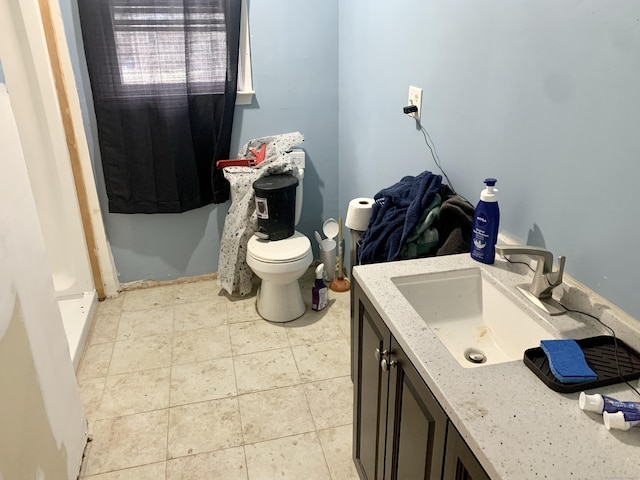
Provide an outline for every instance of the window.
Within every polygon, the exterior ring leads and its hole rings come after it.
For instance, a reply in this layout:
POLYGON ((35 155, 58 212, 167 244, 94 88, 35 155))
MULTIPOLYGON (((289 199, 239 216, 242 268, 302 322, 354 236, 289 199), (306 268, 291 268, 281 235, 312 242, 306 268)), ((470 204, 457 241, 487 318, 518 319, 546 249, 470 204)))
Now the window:
MULTIPOLYGON (((238 57, 247 58, 239 52, 243 0, 78 0, 78 5, 97 124, 101 156, 110 213, 177 213, 228 200, 229 186, 222 173, 214 167, 217 160, 229 158, 235 101, 238 87, 238 57)), ((246 64, 243 70, 243 86, 246 79, 246 64)))
POLYGON ((226 66, 226 39, 223 13, 217 12, 212 8, 198 8, 185 11, 181 5, 123 5, 115 5, 113 10, 114 36, 122 83, 126 85, 163 84, 186 84, 186 73, 189 68, 191 78, 197 83, 211 86, 211 94, 223 91, 215 86, 224 82, 225 69, 218 66, 226 66), (185 28, 191 32, 187 43, 185 37, 185 28))
MULTIPOLYGON (((129 2, 115 2, 112 12, 115 49, 117 54, 120 82, 124 91, 137 94, 143 85, 147 91, 150 86, 176 87, 186 85, 188 76, 190 89, 196 93, 217 94, 223 93, 227 66, 225 18, 217 2, 185 8, 181 2, 140 0, 133 5, 129 2)), ((238 93, 237 104, 250 104, 253 96, 251 73, 250 49, 246 0, 242 4, 239 60, 238 58, 238 93)))

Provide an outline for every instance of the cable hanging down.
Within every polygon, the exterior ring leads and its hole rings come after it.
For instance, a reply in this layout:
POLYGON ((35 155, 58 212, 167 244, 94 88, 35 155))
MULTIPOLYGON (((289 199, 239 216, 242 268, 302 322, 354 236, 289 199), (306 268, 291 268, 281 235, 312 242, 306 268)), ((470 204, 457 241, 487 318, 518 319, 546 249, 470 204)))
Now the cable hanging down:
POLYGON ((447 181, 448 184, 454 194, 458 195, 452 183, 446 173, 443 169, 433 141, 430 136, 426 129, 422 126, 420 119, 413 115, 418 111, 417 105, 409 105, 402 108, 404 113, 405 114, 411 116, 416 122, 424 138, 426 144, 436 165, 440 171, 447 181))
MULTIPOLYGON (((618 345, 616 333, 612 328, 597 317, 589 313, 568 308, 565 304, 560 304, 569 312, 576 313, 587 316, 595 320, 605 328, 610 333, 614 343, 614 356, 616 364, 617 373, 620 380, 626 384, 636 395, 640 396, 640 391, 625 379, 620 369, 620 364, 618 356, 618 345)), ((535 271, 527 262, 513 261, 506 257, 502 256, 507 262, 514 264, 522 264, 527 266, 531 271, 535 271)))

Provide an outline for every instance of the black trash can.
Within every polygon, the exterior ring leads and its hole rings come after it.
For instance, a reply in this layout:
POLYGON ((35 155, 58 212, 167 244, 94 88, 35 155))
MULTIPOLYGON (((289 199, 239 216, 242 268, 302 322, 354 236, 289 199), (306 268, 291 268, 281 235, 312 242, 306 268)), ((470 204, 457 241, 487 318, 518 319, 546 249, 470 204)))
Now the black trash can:
POLYGON ((278 174, 260 178, 253 183, 258 221, 258 229, 256 233, 258 237, 274 241, 288 238, 294 234, 295 218, 296 189, 299 183, 297 178, 291 175, 283 174, 278 174))

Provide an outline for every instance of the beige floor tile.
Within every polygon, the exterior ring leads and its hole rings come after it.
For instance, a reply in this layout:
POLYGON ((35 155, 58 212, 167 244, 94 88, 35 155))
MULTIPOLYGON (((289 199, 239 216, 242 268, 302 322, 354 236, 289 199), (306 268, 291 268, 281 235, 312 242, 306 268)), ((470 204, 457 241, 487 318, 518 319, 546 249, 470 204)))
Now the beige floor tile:
POLYGON ((117 335, 117 340, 125 340, 141 338, 155 335, 168 334, 173 333, 173 306, 165 306, 148 309, 128 311, 123 311, 120 317, 119 325, 117 335))
POLYGON ((206 301, 202 302, 198 302, 174 305, 174 330, 175 332, 220 326, 227 324, 227 308, 225 303, 221 303, 217 301, 206 301))
POLYGON ((230 329, 232 348, 234 355, 238 355, 289 347, 286 331, 282 325, 272 323, 262 320, 234 324, 230 325, 230 329))
POLYGON ((232 355, 229 331, 229 327, 227 325, 213 328, 206 328, 175 333, 173 337, 172 356, 172 364, 176 365, 180 364, 198 362, 217 358, 228 357, 232 355))
POLYGON ((107 377, 100 407, 97 413, 97 418, 105 418, 145 412, 167 408, 169 404, 170 376, 170 367, 165 367, 160 369, 146 370, 112 376, 107 377))
MULTIPOLYGON (((94 442, 89 443, 81 477, 96 480, 165 480, 165 456, 182 456, 166 461, 166 480, 223 479, 227 480, 314 479, 357 480, 351 457, 352 386, 349 380, 349 293, 329 292, 330 306, 321 312, 308 311, 301 319, 284 324, 272 324, 260 318, 255 309, 255 293, 239 299, 221 292, 215 280, 210 280, 131 291, 99 303, 86 352, 78 372, 79 385, 94 442), (173 325, 166 321, 166 316, 145 317, 145 309, 156 313, 173 309, 173 325), (119 332, 122 312, 126 320, 119 332), (120 341, 126 334, 133 338, 120 341), (115 417, 125 411, 132 414, 115 417), (160 335, 143 336, 163 331, 160 335)), ((300 281, 305 301, 310 306, 313 275, 312 267, 300 281)))
POLYGON ((120 341, 116 342, 113 350, 113 354, 109 371, 109 375, 116 375, 122 373, 165 367, 171 365, 171 340, 172 336, 169 334, 164 334, 137 339, 120 341))
POLYGON ((100 405, 106 381, 106 377, 96 378, 97 379, 80 380, 78 384, 86 415, 89 420, 95 419, 100 405))
POLYGON ((339 321, 340 327, 344 335, 344 336, 348 342, 351 342, 351 319, 349 315, 344 315, 339 317, 339 321))
POLYGON ((330 480, 330 475, 318 437, 316 432, 306 433, 245 446, 246 460, 250 480, 330 480))
POLYGON ((226 298, 221 292, 217 280, 201 280, 199 281, 184 283, 176 285, 174 292, 174 304, 180 304, 196 302, 213 301, 222 304, 226 302, 226 298))
POLYGON ((89 443, 84 472, 86 476, 137 466, 164 461, 166 456, 168 417, 168 409, 96 421, 93 431, 93 441, 89 443))
POLYGON ((122 307, 123 311, 140 310, 147 309, 155 307, 172 305, 173 303, 176 285, 166 285, 127 291, 124 294, 124 299, 122 307))
POLYGON ((104 343, 110 343, 115 341, 120 317, 120 312, 105 314, 100 313, 95 316, 89 338, 89 344, 92 345, 104 343))
POLYGON ((280 349, 235 356, 233 360, 238 388, 238 394, 242 394, 299 384, 300 379, 294 357, 290 348, 280 349))
POLYGON ((167 462, 167 473, 166 480, 247 480, 247 476, 244 447, 235 447, 233 448, 173 459, 167 462))
POLYGON ((310 383, 304 384, 304 388, 314 421, 318 430, 352 423, 353 386, 350 377, 347 376, 310 383))
POLYGON ((169 418, 168 459, 239 446, 243 444, 242 428, 237 397, 233 397, 185 405, 171 408, 169 418))
POLYGON ((329 295, 330 299, 335 299, 337 304, 340 305, 347 306, 347 308, 350 304, 350 293, 349 291, 345 292, 335 292, 331 290, 329 295))
POLYGON ((232 357, 180 365, 174 365, 172 368, 170 404, 173 406, 204 401, 233 396, 237 394, 232 357))
POLYGON ((353 440, 352 425, 344 425, 337 427, 318 431, 318 435, 331 473, 332 480, 360 480, 352 459, 352 444, 353 440))
POLYGON ((340 326, 347 339, 350 338, 351 321, 350 312, 350 298, 348 292, 338 294, 336 299, 330 310, 334 317, 337 319, 340 326))
POLYGON ((318 343, 311 345, 304 345, 291 347, 297 364, 302 382, 309 382, 338 377, 345 376, 350 374, 350 347, 345 338, 341 339, 318 343))
POLYGON ((335 298, 331 309, 333 314, 336 316, 344 315, 348 317, 350 316, 350 302, 349 298, 348 294, 339 294, 340 296, 335 298))
POLYGON ((90 480, 165 480, 165 472, 166 466, 165 462, 161 462, 152 464, 120 470, 108 473, 95 475, 88 477, 81 477, 90 480))
POLYGON ((98 302, 96 310, 96 314, 119 314, 122 309, 122 307, 124 300, 124 294, 120 294, 114 298, 108 298, 102 301, 98 302))
POLYGON ((254 443, 295 434, 303 433, 316 430, 302 386, 293 386, 238 396, 239 400, 245 444, 254 443))
POLYGON ((103 344, 91 345, 87 346, 85 353, 77 374, 77 379, 84 380, 95 378, 105 377, 108 372, 114 347, 114 343, 105 343, 103 344))
POLYGON ((230 323, 240 323, 258 320, 262 320, 256 309, 256 296, 252 295, 238 299, 228 300, 227 306, 228 322, 230 323))
POLYGON ((326 310, 318 311, 309 310, 300 318, 284 324, 287 335, 291 346, 306 345, 343 338, 344 334, 340 328, 338 320, 334 317, 332 313, 326 310))

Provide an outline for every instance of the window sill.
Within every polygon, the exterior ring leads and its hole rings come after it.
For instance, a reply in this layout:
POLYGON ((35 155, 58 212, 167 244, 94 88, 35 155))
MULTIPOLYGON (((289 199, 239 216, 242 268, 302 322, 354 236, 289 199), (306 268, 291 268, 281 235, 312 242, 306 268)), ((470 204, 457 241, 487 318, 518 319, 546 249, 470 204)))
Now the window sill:
POLYGON ((247 90, 249 91, 239 91, 237 92, 236 101, 236 105, 250 105, 252 102, 254 94, 255 96, 255 91, 251 90, 247 90))

